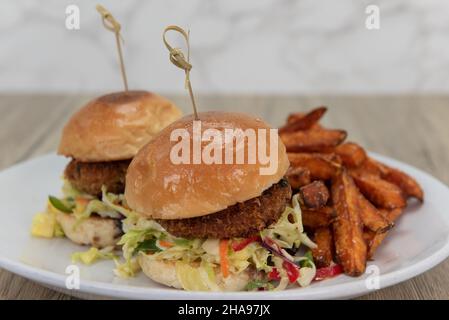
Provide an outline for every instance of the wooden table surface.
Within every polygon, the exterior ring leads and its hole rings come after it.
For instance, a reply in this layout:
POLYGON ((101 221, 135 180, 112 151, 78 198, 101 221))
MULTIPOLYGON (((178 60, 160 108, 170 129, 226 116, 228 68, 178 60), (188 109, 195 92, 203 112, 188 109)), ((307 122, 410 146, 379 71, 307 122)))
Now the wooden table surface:
MULTIPOLYGON (((439 96, 316 96, 312 97, 292 96, 199 96, 198 101, 199 110, 229 110, 253 113, 261 116, 274 125, 280 125, 289 112, 305 110, 318 105, 328 105, 329 110, 323 121, 327 126, 338 128, 345 128, 349 133, 349 139, 360 143, 368 149, 406 162, 430 173, 449 185, 449 97, 439 96)), ((57 145, 62 126, 73 112, 89 100, 94 95, 9 95, 1 94, 0 99, 0 170, 18 162, 54 151, 57 145)), ((449 299, 449 259, 433 269, 409 281, 365 295, 362 299, 449 299)), ((51 290, 33 282, 0 269, 0 299, 71 299, 71 297, 51 290)), ((188 99, 184 96, 171 97, 185 112, 189 112, 188 99)))

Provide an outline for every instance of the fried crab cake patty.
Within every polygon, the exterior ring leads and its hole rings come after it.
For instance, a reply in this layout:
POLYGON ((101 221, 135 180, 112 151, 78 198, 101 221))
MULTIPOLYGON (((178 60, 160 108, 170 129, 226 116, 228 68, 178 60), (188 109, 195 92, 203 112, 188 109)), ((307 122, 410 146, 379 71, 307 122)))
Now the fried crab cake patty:
POLYGON ((291 198, 291 187, 284 178, 265 191, 260 196, 253 198, 241 203, 238 203, 223 210, 215 213, 199 217, 173 220, 165 220, 161 219, 155 220, 160 224, 171 234, 178 237, 189 238, 212 238, 221 239, 225 238, 248 237, 256 234, 278 220, 291 198))
POLYGON ((88 194, 96 196, 101 195, 101 188, 104 184, 108 192, 119 194, 124 192, 125 184, 125 178, 127 169, 131 160, 125 160, 101 162, 83 162, 73 159, 67 166, 64 173, 65 178, 77 189, 88 194))

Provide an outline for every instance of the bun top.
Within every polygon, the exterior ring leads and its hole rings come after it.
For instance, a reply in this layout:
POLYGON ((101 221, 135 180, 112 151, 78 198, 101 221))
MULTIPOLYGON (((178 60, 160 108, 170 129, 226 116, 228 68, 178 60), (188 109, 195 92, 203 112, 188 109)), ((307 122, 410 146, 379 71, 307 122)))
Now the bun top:
POLYGON ((153 138, 158 132, 172 122, 181 117, 181 112, 173 103, 162 97, 146 91, 129 91, 113 93, 94 99, 75 113, 64 127, 58 150, 58 154, 86 162, 109 161, 128 159, 132 158, 140 148, 153 138))
MULTIPOLYGON (((283 177, 289 166, 286 150, 276 131, 270 132, 270 127, 264 121, 242 113, 207 112, 199 114, 202 135, 209 133, 214 129, 224 137, 226 129, 240 129, 247 132, 254 132, 259 143, 266 137, 266 149, 258 148, 259 153, 271 155, 273 170, 262 174, 260 170, 270 165, 258 156, 252 163, 248 160, 248 152, 254 144, 250 138, 245 138, 245 143, 236 148, 236 142, 224 144, 214 138, 205 141, 204 136, 200 148, 193 146, 201 144, 197 139, 194 143, 193 132, 199 131, 192 115, 187 116, 173 123, 164 129, 136 155, 129 166, 126 178, 125 197, 130 208, 148 217, 159 219, 181 219, 202 216, 220 211, 239 202, 243 202, 260 195, 283 177), (222 158, 222 163, 207 164, 209 159, 204 154, 222 158), (236 161, 241 151, 245 156, 244 161, 236 161), (203 151, 194 163, 198 148, 203 151), (180 156, 186 156, 185 161, 180 163, 180 156), (229 144, 234 146, 229 152, 229 144), (186 148, 181 151, 181 145, 186 148)), ((249 154, 256 157, 257 152, 253 150, 249 154)))

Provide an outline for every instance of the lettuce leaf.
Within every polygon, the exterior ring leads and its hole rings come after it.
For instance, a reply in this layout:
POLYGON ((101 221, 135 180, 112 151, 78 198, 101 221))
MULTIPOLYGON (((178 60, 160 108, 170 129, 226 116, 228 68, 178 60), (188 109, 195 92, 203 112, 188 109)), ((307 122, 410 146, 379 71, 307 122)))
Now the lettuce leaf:
POLYGON ((249 281, 245 288, 246 291, 257 291, 262 289, 265 290, 272 290, 274 289, 274 285, 269 281, 264 279, 257 279, 249 281))
POLYGON ((302 217, 298 197, 298 193, 292 197, 292 207, 287 206, 280 218, 276 223, 261 232, 261 237, 263 238, 268 237, 276 242, 280 247, 292 249, 293 248, 299 248, 301 244, 303 244, 312 249, 317 246, 308 237, 304 231, 302 223, 302 217))
POLYGON ((151 252, 152 253, 162 251, 156 244, 157 240, 153 238, 154 239, 149 239, 145 240, 142 242, 140 242, 134 250, 134 254, 138 253, 140 251, 147 253, 151 252))
POLYGON ((118 257, 113 253, 114 247, 112 246, 110 247, 106 247, 102 249, 97 249, 99 248, 92 247, 88 250, 83 252, 76 252, 72 254, 71 259, 73 263, 75 263, 80 262, 87 265, 90 265, 100 259, 115 259, 118 257))

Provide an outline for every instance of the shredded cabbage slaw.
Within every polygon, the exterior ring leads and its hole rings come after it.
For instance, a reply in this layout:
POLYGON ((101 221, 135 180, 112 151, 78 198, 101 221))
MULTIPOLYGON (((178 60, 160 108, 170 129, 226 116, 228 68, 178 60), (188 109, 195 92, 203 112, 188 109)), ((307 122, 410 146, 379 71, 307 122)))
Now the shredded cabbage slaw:
POLYGON ((123 195, 115 195, 105 202, 92 196, 81 192, 76 189, 65 179, 62 189, 63 195, 60 199, 50 195, 47 204, 46 210, 35 215, 32 222, 31 232, 32 236, 50 238, 64 236, 64 233, 56 218, 57 213, 71 214, 78 220, 74 227, 75 228, 84 220, 88 218, 94 213, 104 218, 120 219, 124 216, 116 209, 120 206, 120 210, 127 210, 122 206, 126 205, 123 195))
POLYGON ((176 275, 184 290, 201 290, 220 291, 217 275, 224 278, 250 270, 256 276, 246 285, 246 290, 282 290, 295 283, 303 287, 309 285, 316 275, 316 268, 310 253, 302 254, 300 248, 312 249, 317 247, 304 232, 298 195, 293 196, 291 205, 286 207, 280 218, 276 223, 261 231, 259 235, 246 239, 187 239, 176 237, 170 234, 157 222, 143 217, 128 208, 123 195, 109 193, 102 187, 102 200, 80 192, 65 180, 62 198, 50 197, 45 212, 39 213, 33 218, 32 235, 50 238, 65 235, 56 220, 56 213, 61 212, 74 215, 80 223, 94 212, 102 217, 119 218, 126 217, 122 222, 124 233, 117 245, 122 245, 123 258, 119 259, 114 253, 112 247, 102 249, 92 248, 84 252, 77 252, 72 255, 72 261, 90 265, 99 259, 113 259, 116 265, 114 272, 119 277, 133 277, 140 271, 138 256, 143 255, 150 259, 175 262, 176 275))
MULTIPOLYGON (((304 231, 302 223, 301 211, 297 194, 292 199, 292 206, 287 206, 278 222, 260 232, 259 236, 246 239, 186 239, 176 237, 170 234, 159 224, 153 220, 145 219, 128 209, 117 206, 113 208, 126 217, 123 221, 125 233, 119 242, 122 247, 124 262, 116 262, 115 274, 121 277, 133 277, 140 269, 136 259, 140 255, 145 255, 150 259, 175 262, 177 277, 182 286, 186 290, 205 290, 216 291, 220 290, 217 280, 218 269, 222 277, 243 272, 249 269, 254 271, 255 278, 247 284, 246 290, 282 290, 294 283, 304 287, 308 285, 315 278, 316 269, 310 254, 301 255, 299 249, 302 245, 310 249, 317 247, 308 237, 304 231), (276 273, 276 277, 270 276, 276 273)), ((103 191, 103 203, 113 203, 116 196, 103 191)))
MULTIPOLYGON (((31 233, 33 236, 46 238, 63 237, 64 233, 56 218, 57 213, 69 214, 73 215, 77 221, 73 228, 78 228, 80 223, 91 216, 94 213, 101 217, 119 219, 124 217, 120 211, 126 211, 126 203, 122 194, 118 195, 112 194, 105 198, 106 202, 81 192, 75 188, 65 179, 62 189, 63 196, 59 198, 52 196, 48 198, 46 210, 35 215, 32 222, 31 233)), ((102 259, 112 259, 118 262, 118 256, 114 254, 114 248, 113 246, 100 249, 92 247, 86 251, 73 253, 71 257, 74 263, 79 262, 88 265, 102 259)), ((103 194, 106 194, 106 189, 102 188, 103 194)))
POLYGON ((82 252, 76 252, 71 255, 71 259, 73 263, 81 262, 82 263, 88 265, 90 265, 100 259, 111 259, 115 260, 118 258, 114 253, 114 246, 110 246, 100 249, 93 247, 92 247, 86 251, 82 252))

